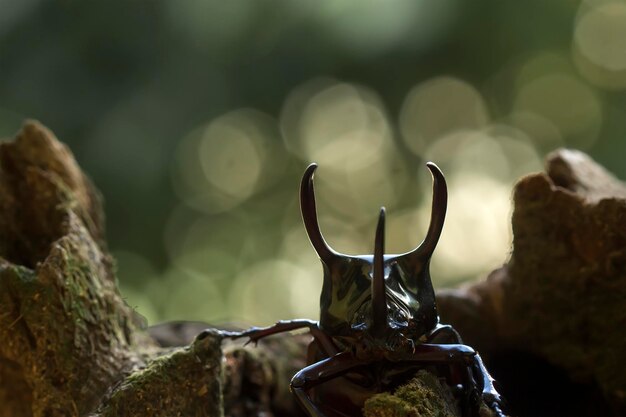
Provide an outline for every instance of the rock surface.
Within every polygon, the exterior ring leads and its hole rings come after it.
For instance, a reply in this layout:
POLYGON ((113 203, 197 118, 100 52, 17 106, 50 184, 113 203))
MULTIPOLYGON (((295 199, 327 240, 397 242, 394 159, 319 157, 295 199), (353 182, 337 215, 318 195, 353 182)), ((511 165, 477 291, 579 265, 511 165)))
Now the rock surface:
POLYGON ((514 209, 512 221, 514 239, 512 254, 508 263, 495 271, 485 280, 459 289, 440 292, 439 303, 443 320, 452 324, 460 331, 466 342, 486 353, 509 352, 508 359, 513 360, 513 353, 523 352, 545 361, 547 365, 537 369, 543 371, 549 365, 564 372, 574 387, 564 390, 568 398, 555 398, 563 388, 555 384, 548 388, 551 393, 532 392, 532 385, 543 387, 541 374, 525 381, 530 388, 526 401, 536 401, 536 397, 545 397, 546 402, 561 403, 553 412, 565 416, 569 410, 576 415, 626 415, 626 337, 621 329, 626 328, 626 186, 583 153, 572 150, 559 150, 549 155, 546 162, 546 173, 530 174, 519 181, 514 190, 514 209), (577 386, 584 387, 579 394, 572 395, 577 386), (595 396, 596 387, 602 395, 595 396))
POLYGON ((117 287, 113 261, 106 249, 100 196, 78 167, 69 150, 57 140, 51 132, 37 122, 27 122, 13 142, 0 144, 0 341, 0 417, 23 417, 85 416, 97 408, 102 411, 92 415, 132 415, 153 416, 200 415, 219 416, 221 412, 221 337, 211 337, 175 351, 160 348, 146 331, 143 319, 124 302, 117 287))
POLYGON ((123 302, 116 285, 112 260, 104 245, 100 197, 76 164, 67 148, 58 142, 50 132, 37 123, 26 124, 13 143, 0 144, 0 341, 0 359, 23 381, 23 385, 0 384, 1 395, 6 401, 0 409, 1 415, 16 416, 18 408, 23 411, 26 398, 32 399, 32 416, 82 415, 91 410, 124 369, 140 364, 142 360, 134 350, 135 346, 150 344, 144 333, 135 331, 142 326, 141 318, 123 302))

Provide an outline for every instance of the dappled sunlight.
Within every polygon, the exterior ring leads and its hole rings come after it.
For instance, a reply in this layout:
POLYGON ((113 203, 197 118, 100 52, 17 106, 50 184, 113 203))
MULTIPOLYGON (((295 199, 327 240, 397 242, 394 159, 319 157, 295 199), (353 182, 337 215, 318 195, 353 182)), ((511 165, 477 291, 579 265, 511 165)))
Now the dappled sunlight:
POLYGON ((173 259, 173 265, 179 270, 191 274, 210 275, 215 282, 221 285, 227 284, 232 274, 237 271, 240 267, 238 260, 232 253, 221 249, 218 244, 203 246, 193 246, 187 251, 182 253, 177 257, 173 259))
POLYGON ((479 92, 471 84, 452 77, 438 77, 419 84, 412 88, 405 100, 401 112, 399 121, 403 139, 408 147, 417 155, 421 155, 429 144, 446 135, 464 129, 474 129, 482 127, 488 123, 489 117, 485 103, 479 92))
MULTIPOLYGON (((523 132, 507 125, 491 125, 479 130, 458 132, 450 135, 433 144, 426 153, 428 159, 439 161, 446 174, 449 191, 448 213, 442 237, 432 262, 433 274, 436 282, 449 284, 468 276, 478 276, 486 273, 506 260, 511 246, 511 237, 509 221, 511 209, 511 192, 514 182, 524 174, 541 170, 541 160, 530 140, 523 132)), ((430 205, 425 200, 420 211, 423 223, 430 217, 430 205)), ((430 178, 423 178, 422 183, 430 182, 430 178)))
POLYGON ((588 1, 582 3, 575 28, 573 42, 573 57, 581 73, 591 82, 601 87, 611 90, 620 90, 626 88, 626 4, 622 1, 588 1))
POLYGON ((449 191, 447 218, 431 267, 433 283, 438 288, 481 277, 507 260, 510 249, 511 192, 518 178, 541 169, 544 156, 558 147, 581 148, 622 177, 626 129, 622 116, 626 110, 626 2, 615 0, 583 0, 579 2, 535 2, 519 5, 491 0, 477 8, 457 0, 401 0, 390 3, 378 0, 271 1, 267 3, 191 1, 173 4, 159 0, 147 7, 129 4, 121 15, 112 7, 84 8, 77 3, 64 5, 73 12, 56 14, 60 23, 44 18, 50 6, 34 0, 5 14, 0 36, 7 51, 1 80, 0 127, 11 133, 24 117, 38 117, 67 140, 77 159, 105 195, 109 244, 118 262, 118 275, 127 300, 152 322, 172 319, 225 320, 236 319, 262 325, 280 319, 317 316, 323 270, 303 228, 299 205, 299 185, 306 167, 316 162, 315 187, 320 227, 328 243, 338 251, 351 255, 372 254, 379 209, 387 208, 386 252, 403 253, 416 247, 424 238, 431 217, 432 179, 425 162, 434 161, 446 175, 449 191), (13 44, 13 40, 32 33, 23 44, 13 44), (65 17, 80 14, 85 20, 65 17), (115 18, 115 34, 109 27, 115 18))
POLYGON ((531 112, 523 111, 511 113, 504 121, 505 125, 518 129, 527 135, 528 138, 538 151, 548 151, 560 147, 564 145, 563 137, 557 126, 546 117, 531 112))
POLYGON ((229 309, 234 319, 253 324, 266 325, 285 317, 286 312, 293 316, 315 317, 319 309, 319 293, 321 289, 320 270, 306 270, 292 263, 280 260, 274 261, 264 261, 254 264, 242 271, 234 278, 228 300, 229 309))
POLYGON ((408 167, 404 164, 399 155, 396 154, 386 160, 380 162, 371 166, 353 170, 349 172, 347 177, 348 183, 348 188, 353 196, 356 205, 352 212, 352 216, 361 217, 370 221, 372 225, 377 218, 377 214, 380 207, 384 206, 393 211, 399 204, 403 198, 402 193, 406 188, 409 181, 410 173, 408 167))
POLYGON ((566 73, 548 73, 526 82, 522 81, 514 104, 515 111, 521 111, 538 114, 552 121, 562 134, 567 145, 584 149, 590 147, 598 138, 602 122, 603 113, 601 104, 595 92, 584 83, 575 77, 566 73))
POLYGON ((236 216, 226 216, 214 218, 207 218, 199 215, 192 219, 188 218, 178 219, 186 222, 178 224, 180 226, 170 225, 177 228, 171 232, 180 235, 169 254, 174 263, 207 273, 217 271, 232 264, 229 260, 231 256, 239 261, 248 243, 255 236, 245 233, 245 224, 239 221, 236 216), (211 258, 219 261, 215 263, 204 262, 211 258), (205 266, 198 270, 201 265, 205 266))
POLYGON ((249 135, 235 124, 215 123, 208 127, 203 134, 198 150, 201 167, 207 181, 214 187, 227 194, 243 200, 251 195, 261 170, 262 158, 255 146, 253 135, 249 135))
POLYGON ((201 133, 196 132, 186 137, 180 142, 174 157, 172 180, 176 194, 185 204, 192 208, 206 212, 207 214, 225 211, 237 206, 242 201, 235 196, 231 196, 216 189, 208 182, 202 168, 201 161, 198 154, 202 138, 201 133))
POLYGON ((312 93, 303 104, 300 112, 283 113, 283 126, 292 126, 294 133, 286 139, 295 143, 287 145, 304 159, 312 160, 330 169, 337 171, 348 171, 373 164, 385 156, 385 152, 391 148, 391 132, 379 100, 373 92, 350 84, 338 83, 312 93))
MULTIPOLYGON (((387 215, 386 224, 386 252, 393 254, 405 253, 417 247, 425 237, 430 219, 430 217, 424 217, 420 207, 409 208, 402 211, 392 211, 387 215)), ((371 247, 370 252, 373 248, 373 241, 375 224, 371 226, 371 247)), ((429 195, 424 197, 424 202, 430 202, 429 195)))
POLYGON ((268 185, 282 173, 285 161, 281 157, 280 149, 275 149, 278 133, 276 125, 272 118, 257 111, 249 109, 240 109, 226 114, 214 120, 206 126, 194 131, 179 144, 174 166, 173 180, 176 190, 181 198, 192 207, 210 213, 214 213, 230 209, 244 201, 261 188, 261 184, 268 185))
MULTIPOLYGON (((449 181, 449 207, 445 227, 431 266, 431 273, 439 285, 451 285, 467 277, 479 276, 485 274, 506 261, 511 246, 510 219, 510 187, 488 176, 479 174, 464 173, 463 175, 454 175, 449 181)), ((430 207, 424 207, 421 212, 425 222, 430 216, 430 207)))
POLYGON ((306 269, 317 269, 321 270, 321 265, 319 260, 309 241, 303 226, 299 224, 284 233, 284 237, 280 247, 279 257, 288 261, 299 265, 306 269))
POLYGON ((395 0, 392 5, 387 2, 376 0, 322 0, 313 3, 312 10, 316 19, 322 23, 328 36, 334 41, 342 45, 354 54, 362 56, 371 56, 382 52, 391 46, 399 44, 412 48, 422 48, 427 45, 440 41, 455 18, 458 1, 454 0, 441 0, 434 2, 419 0, 395 0))
POLYGON ((168 270, 160 277, 155 280, 159 283, 159 288, 154 288, 152 293, 155 298, 159 300, 163 315, 174 320, 192 320, 214 322, 222 322, 230 317, 222 292, 216 283, 214 276, 210 274, 189 273, 175 267, 168 270))
POLYGON ((316 189, 319 200, 320 212, 328 214, 334 213, 357 226, 365 222, 374 222, 381 206, 392 208, 400 201, 400 188, 407 182, 408 171, 399 164, 395 165, 392 160, 379 160, 375 164, 359 169, 338 173, 330 171, 324 174, 322 165, 316 189))
MULTIPOLYGON (((351 255, 357 255, 367 253, 371 253, 373 241, 373 234, 364 237, 355 223, 333 216, 326 215, 322 213, 318 213, 320 225, 324 236, 329 245, 337 251, 343 253, 351 255)), ((376 220, 378 211, 375 211, 372 216, 376 220)))
MULTIPOLYGON (((372 253, 378 211, 382 205, 388 209, 387 253, 403 253, 417 246, 425 235, 431 217, 431 177, 423 161, 436 161, 446 176, 450 195, 445 227, 431 266, 435 286, 450 285, 484 274, 506 261, 511 245, 510 219, 512 186, 519 177, 542 168, 540 152, 565 144, 592 145, 602 123, 602 108, 595 93, 567 71, 561 55, 545 53, 532 57, 518 68, 512 113, 497 121, 489 114, 487 102, 479 91, 469 83, 453 77, 439 77, 419 83, 408 93, 400 110, 397 134, 380 98, 371 89, 326 78, 314 79, 297 87, 286 99, 279 118, 281 143, 276 141, 273 118, 244 108, 219 117, 180 142, 172 178, 185 205, 198 212, 190 218, 188 210, 178 208, 166 230, 170 259, 176 270, 194 277, 179 282, 193 292, 199 275, 210 277, 215 285, 206 291, 229 295, 224 307, 228 317, 256 324, 267 324, 285 317, 316 317, 323 270, 298 218, 298 180, 305 167, 313 161, 320 165, 315 177, 319 221, 326 240, 337 251, 352 255, 372 253), (284 214, 275 225, 258 223, 254 216, 268 215, 279 206, 284 214), (287 171, 291 177, 289 190, 271 188, 287 171), (563 111, 566 99, 574 111, 563 111), (399 141, 412 152, 408 155, 399 141)), ((206 305, 205 317, 214 317, 206 305)))

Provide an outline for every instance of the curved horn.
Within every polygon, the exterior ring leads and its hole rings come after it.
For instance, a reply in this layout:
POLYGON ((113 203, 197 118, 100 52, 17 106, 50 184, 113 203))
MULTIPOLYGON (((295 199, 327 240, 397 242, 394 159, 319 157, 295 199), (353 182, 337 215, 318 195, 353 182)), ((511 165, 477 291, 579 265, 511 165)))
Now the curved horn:
POLYGON ((321 232, 318 221, 317 216, 314 189, 313 180, 313 176, 318 164, 312 163, 306 170, 302 179, 300 191, 300 196, 301 212, 306 231, 310 241, 320 258, 323 262, 327 263, 338 254, 327 244, 321 232))
POLYGON ((373 260, 372 296, 372 310, 373 318, 372 331, 375 335, 379 335, 383 334, 387 326, 387 309, 385 285, 384 274, 384 248, 385 226, 385 208, 382 207, 380 213, 376 231, 373 260))
POLYGON ((426 236, 420 245, 405 255, 414 256, 420 259, 430 259, 435 249, 441 234, 443 228, 447 206, 447 185, 443 174, 437 165, 432 162, 427 162, 427 167, 431 172, 433 180, 433 194, 430 224, 426 236))

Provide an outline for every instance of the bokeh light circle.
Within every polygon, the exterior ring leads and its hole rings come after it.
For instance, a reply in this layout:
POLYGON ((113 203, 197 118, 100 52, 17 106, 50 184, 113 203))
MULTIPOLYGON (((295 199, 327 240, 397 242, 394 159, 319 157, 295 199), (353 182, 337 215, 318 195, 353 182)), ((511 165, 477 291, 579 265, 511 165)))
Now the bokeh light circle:
POLYGON ((574 40, 583 55, 598 65, 613 71, 626 70, 626 3, 614 1, 596 8, 593 8, 583 15, 576 25, 574 40))
POLYGON ((319 314, 319 296, 321 288, 321 277, 319 271, 306 270, 295 264, 282 260, 264 261, 252 265, 239 273, 236 278, 231 289, 228 303, 232 317, 254 325, 268 325, 287 317, 300 317, 316 319, 319 314))
POLYGON ((278 131, 276 123, 270 116, 252 109, 241 109, 219 116, 207 125, 191 133, 180 142, 176 152, 172 173, 174 188, 180 198, 191 207, 209 213, 217 213, 231 209, 246 200, 260 190, 276 181, 285 169, 284 153, 278 145, 278 131))
POLYGON ((472 85, 459 79, 450 77, 438 77, 419 84, 410 90, 402 106, 399 119, 400 129, 402 137, 408 148, 418 155, 422 154, 428 144, 450 133, 464 129, 475 129, 487 125, 489 117, 486 105, 481 95, 472 85))
POLYGON ((521 111, 512 113, 506 117, 505 122, 510 126, 520 130, 526 134, 539 151, 548 152, 564 145, 563 137, 557 126, 545 117, 531 112, 521 111))
POLYGON ((573 42, 574 59, 579 69, 584 76, 595 84, 608 89, 621 89, 626 88, 626 4, 621 1, 607 1, 597 5, 581 5, 581 15, 576 23, 573 42))
POLYGON ((287 98, 281 117, 281 125, 286 146, 291 152, 305 160, 314 161, 328 169, 343 171, 370 165, 385 155, 390 146, 391 131, 381 101, 375 93, 365 88, 351 84, 333 82, 326 78, 309 82, 299 88, 287 98))
POLYGON ((208 322, 217 322, 226 320, 230 315, 224 302, 224 298, 212 275, 204 273, 191 273, 174 267, 167 270, 160 279, 159 285, 162 289, 158 291, 157 296, 163 309, 163 314, 173 320, 194 320, 208 322))
POLYGON ((521 85, 514 103, 514 111, 536 114, 546 118, 558 128, 567 145, 579 148, 589 148, 597 139, 603 122, 603 112, 602 105, 596 93, 588 86, 575 77, 566 73, 549 73, 531 80, 521 85))
MULTIPOLYGON (((452 285, 465 278, 485 274, 506 260, 511 244, 510 220, 511 204, 511 190, 515 181, 521 176, 530 172, 542 170, 542 162, 530 138, 522 131, 508 125, 491 124, 481 129, 454 132, 433 143, 425 152, 426 158, 437 162, 445 174, 448 185, 448 207, 445 226, 432 263, 432 275, 435 286, 452 285)), ((419 224, 428 224, 431 213, 431 199, 423 200, 417 211, 420 219, 419 224)), ((419 171, 424 190, 432 182, 427 172, 419 171)))
POLYGON ((228 194, 240 195, 246 197, 251 194, 261 171, 261 159, 250 137, 234 127, 226 125, 212 125, 205 132, 199 148, 199 155, 203 171, 207 180, 215 187, 228 194))

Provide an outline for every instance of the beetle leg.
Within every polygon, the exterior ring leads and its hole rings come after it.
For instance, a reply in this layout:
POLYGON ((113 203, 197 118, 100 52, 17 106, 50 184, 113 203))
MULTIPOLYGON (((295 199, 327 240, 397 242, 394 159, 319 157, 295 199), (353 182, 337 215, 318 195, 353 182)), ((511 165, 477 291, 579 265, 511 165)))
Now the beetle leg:
MULTIPOLYGON (((473 380, 479 383, 483 401, 492 409, 497 417, 503 417, 504 415, 500 408, 503 401, 500 395, 495 388, 493 384, 494 380, 489 373, 482 361, 480 356, 477 352, 472 363, 473 380)), ((462 343, 461 338, 457 331, 451 325, 438 325, 436 329, 429 336, 429 341, 442 339, 446 336, 456 343, 462 343)))
MULTIPOLYGON (((473 408, 476 402, 477 392, 472 372, 472 368, 464 364, 460 366, 457 364, 449 364, 450 381, 459 391, 462 396, 460 405, 462 409, 469 409, 473 408)), ((432 344, 463 344, 462 340, 458 332, 451 325, 446 325, 438 324, 432 332, 426 337, 426 342, 432 344)))
POLYGON ((235 339, 245 337, 249 338, 248 343, 253 342, 256 344, 258 340, 276 334, 295 330, 299 329, 308 328, 311 333, 320 344, 324 352, 329 356, 336 354, 338 350, 331 338, 322 331, 316 321, 301 319, 296 320, 280 321, 271 326, 263 328, 254 327, 240 332, 222 332, 225 337, 235 339))
POLYGON ((309 320, 300 319, 298 320, 280 321, 271 326, 262 328, 257 327, 253 327, 243 331, 228 332, 224 332, 226 337, 234 339, 245 337, 249 338, 249 342, 256 342, 261 339, 271 335, 304 328, 317 328, 317 322, 309 320))
POLYGON ((469 367, 472 363, 472 359, 476 354, 475 350, 468 346, 461 344, 434 344, 424 343, 416 345, 413 356, 407 359, 405 361, 431 364, 446 363, 451 363, 449 362, 464 364, 469 367))
POLYGON ((450 325, 446 325, 438 324, 435 328, 427 337, 427 343, 440 344, 442 343, 461 344, 463 343, 461 337, 457 331, 450 325))
POLYGON ((503 401, 500 395, 495 388, 493 384, 494 380, 489 373, 483 363, 481 358, 477 352, 472 365, 472 367, 474 374, 474 379, 479 381, 481 388, 481 395, 483 400, 494 412, 497 417, 505 417, 505 415, 500 408, 503 401))
POLYGON ((295 374, 291 381, 290 388, 297 401, 310 417, 324 417, 324 415, 308 395, 307 391, 312 388, 318 385, 342 375, 354 368, 370 362, 358 359, 350 352, 346 351, 308 366, 295 374))
POLYGON ((474 388, 479 390, 484 401, 492 410, 497 417, 506 417, 500 408, 502 400, 499 394, 493 386, 493 379, 489 374, 480 357, 471 347, 460 344, 422 344, 417 346, 413 358, 409 359, 410 362, 433 363, 447 363, 454 362, 463 364, 471 369, 473 376, 472 381, 474 388), (475 387, 478 382, 479 387, 475 387))

